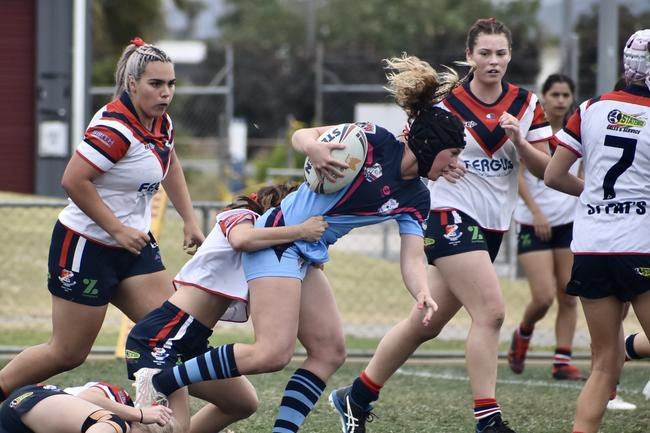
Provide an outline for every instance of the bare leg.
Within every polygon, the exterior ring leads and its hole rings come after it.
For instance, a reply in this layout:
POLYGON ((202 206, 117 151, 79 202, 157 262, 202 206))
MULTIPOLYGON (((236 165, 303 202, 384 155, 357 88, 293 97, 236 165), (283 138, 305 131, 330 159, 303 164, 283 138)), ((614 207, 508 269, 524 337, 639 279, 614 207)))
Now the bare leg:
POLYGON ((521 322, 524 327, 532 329, 538 321, 544 317, 552 304, 556 294, 556 279, 554 273, 553 252, 549 250, 529 252, 519 255, 519 260, 528 280, 531 293, 531 300, 527 305, 521 322))
POLYGON ((429 287, 432 297, 438 305, 439 309, 434 315, 429 326, 425 327, 422 324, 422 312, 413 306, 409 317, 401 321, 392 328, 388 332, 381 340, 373 356, 365 370, 367 376, 374 382, 378 384, 384 384, 408 359, 422 343, 436 337, 446 324, 457 312, 462 307, 460 303, 447 287, 438 270, 434 267, 428 266, 429 287))
POLYGON ((84 362, 90 351, 103 322, 108 306, 88 306, 71 302, 52 295, 52 335, 49 342, 27 348, 8 363, 0 372, 0 386, 6 394, 21 386, 41 382, 59 373, 73 369, 84 362))
MULTIPOLYGON (((44 399, 38 403, 29 411, 21 416, 21 420, 33 431, 37 433, 64 433, 79 432, 83 423, 91 413, 102 408, 94 404, 83 399, 68 395, 54 395, 44 399)), ((87 432, 100 433, 116 432, 109 424, 100 425, 95 428, 87 432)))
POLYGON ((474 399, 494 398, 496 391, 496 384, 498 353, 498 344, 499 332, 503 322, 505 313, 505 308, 499 283, 495 270, 486 251, 472 251, 438 259, 435 263, 452 292, 465 307, 472 319, 472 323, 466 341, 466 364, 474 399))
POLYGON ((591 373, 577 400, 576 412, 573 430, 588 433, 597 433, 611 393, 619 379, 624 360, 622 327, 620 325, 622 318, 622 306, 620 301, 613 297, 592 300, 581 297, 582 304, 592 341, 592 364, 591 373))
POLYGON ((149 274, 138 275, 122 280, 119 285, 111 302, 134 322, 137 322, 147 314, 160 306, 169 298, 174 294, 172 279, 166 271, 161 271, 149 274))
POLYGON ((281 370, 289 363, 293 355, 298 331, 301 291, 301 281, 295 278, 277 277, 264 277, 249 281, 251 317, 255 335, 255 344, 235 344, 234 353, 238 369, 241 374, 248 374, 269 372, 281 370))
POLYGON ((215 381, 211 381, 194 384, 189 387, 190 394, 209 403, 202 407, 191 419, 190 433, 211 433, 220 431, 232 423, 249 417, 257 410, 258 400, 254 387, 244 376, 235 378, 215 381))
POLYGON ((570 277, 573 260, 573 255, 569 249, 555 249, 554 252, 554 263, 557 286, 558 309, 555 327, 557 347, 572 347, 575 333, 577 318, 577 297, 566 294, 566 287, 569 281, 570 277))
POLYGON ((345 344, 340 316, 336 304, 331 287, 323 271, 316 268, 310 268, 302 286, 302 292, 300 312, 300 321, 298 337, 307 352, 307 359, 302 363, 301 368, 308 370, 316 375, 325 382, 343 363, 346 357, 345 344))

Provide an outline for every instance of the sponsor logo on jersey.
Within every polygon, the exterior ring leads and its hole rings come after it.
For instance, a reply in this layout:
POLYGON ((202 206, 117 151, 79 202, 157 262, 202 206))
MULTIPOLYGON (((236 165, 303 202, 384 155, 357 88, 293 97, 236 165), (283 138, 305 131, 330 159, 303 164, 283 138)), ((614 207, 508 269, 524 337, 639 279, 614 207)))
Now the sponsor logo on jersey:
POLYGON ((638 267, 633 270, 639 275, 646 278, 650 278, 650 268, 646 267, 638 267))
POLYGON ((462 231, 459 231, 459 226, 456 224, 452 224, 450 225, 446 225, 445 228, 445 233, 443 237, 450 241, 451 244, 458 244, 459 240, 463 233, 462 231))
POLYGON ((641 132, 637 128, 643 128, 647 122, 643 114, 628 114, 618 109, 614 109, 609 112, 607 118, 609 124, 606 129, 622 132, 626 132, 635 134, 639 134, 641 132))
POLYGON ((387 214, 391 211, 397 208, 398 208, 399 204, 395 199, 391 198, 381 206, 378 210, 379 213, 383 214, 387 214))
POLYGON ((95 279, 89 279, 85 278, 82 282, 84 285, 84 289, 82 293, 82 296, 90 298, 97 298, 99 293, 99 289, 97 287, 96 289, 97 280, 95 279))
POLYGON ((15 408, 21 404, 25 399, 27 399, 33 395, 35 393, 32 391, 22 394, 11 401, 10 406, 11 409, 15 408))
POLYGON ((154 194, 158 191, 160 186, 160 182, 150 183, 146 182, 141 184, 137 191, 142 194, 150 194, 150 195, 154 194))
POLYGON ((435 239, 426 237, 424 239, 424 247, 430 247, 434 245, 435 243, 435 239))
POLYGON ((166 349, 161 347, 156 347, 152 350, 151 354, 154 359, 154 363, 157 365, 161 365, 165 363, 164 362, 170 355, 171 354, 167 353, 166 349))
POLYGON ((471 120, 464 122, 464 126, 469 129, 476 127, 478 124, 478 123, 472 120, 471 120))
POLYGON ((587 204, 587 215, 600 214, 631 214, 645 215, 647 206, 646 201, 625 201, 623 202, 616 202, 605 204, 587 204))
POLYGON ((492 113, 488 113, 484 116, 488 119, 492 119, 496 118, 496 114, 492 113))
POLYGON ((373 123, 369 122, 356 122, 356 125, 360 127, 365 133, 369 133, 374 134, 376 133, 376 127, 373 123))
POLYGON ((115 144, 115 142, 111 137, 104 133, 98 130, 92 130, 91 134, 102 142, 107 146, 110 148, 111 147, 115 144))
POLYGON ((127 363, 131 362, 131 363, 135 362, 140 359, 141 356, 139 352, 127 349, 125 351, 125 359, 127 363))
POLYGON ((384 185, 381 190, 381 193, 382 197, 385 197, 390 195, 391 194, 391 190, 389 185, 384 185))
POLYGON ((65 290, 68 291, 76 284, 76 281, 74 281, 74 272, 71 271, 66 269, 62 269, 60 274, 58 278, 65 290))
POLYGON ((378 163, 376 163, 371 166, 364 169, 364 175, 365 179, 369 182, 373 182, 382 177, 383 172, 382 170, 382 166, 378 163))
POLYGON ((485 174, 490 177, 499 177, 508 176, 514 168, 514 165, 512 161, 506 158, 478 158, 480 159, 468 160, 464 160, 465 166, 467 169, 471 169, 485 174))

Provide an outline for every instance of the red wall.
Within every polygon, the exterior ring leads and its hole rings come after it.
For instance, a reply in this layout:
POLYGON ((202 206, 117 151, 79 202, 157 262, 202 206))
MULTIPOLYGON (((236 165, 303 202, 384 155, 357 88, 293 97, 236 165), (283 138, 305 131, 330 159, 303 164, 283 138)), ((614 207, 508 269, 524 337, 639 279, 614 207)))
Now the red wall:
POLYGON ((29 193, 34 192, 34 172, 35 134, 34 124, 35 96, 36 14, 36 0, 2 0, 2 13, 0 13, 0 69, 2 73, 0 84, 0 191, 11 191, 29 193))

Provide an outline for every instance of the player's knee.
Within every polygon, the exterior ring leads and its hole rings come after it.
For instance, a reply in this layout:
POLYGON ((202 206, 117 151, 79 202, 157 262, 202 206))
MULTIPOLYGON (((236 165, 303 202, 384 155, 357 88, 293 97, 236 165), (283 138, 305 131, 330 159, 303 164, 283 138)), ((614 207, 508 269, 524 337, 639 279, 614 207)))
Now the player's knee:
POLYGON ((54 350, 54 355, 51 361, 62 370, 70 370, 75 368, 83 364, 87 357, 88 352, 84 351, 79 352, 75 351, 54 350))
POLYGON ((256 393, 252 392, 237 397, 237 405, 229 411, 229 415, 238 420, 242 420, 247 418, 254 414, 257 410, 259 405, 259 400, 256 393))
POLYGON ((551 306, 554 300, 553 296, 549 295, 537 295, 533 297, 533 302, 535 306, 539 310, 545 313, 551 306))
POLYGON ((285 348, 278 348, 278 350, 266 350, 257 357, 257 363, 259 371, 270 372, 280 371, 289 364, 293 356, 293 346, 290 350, 285 348))

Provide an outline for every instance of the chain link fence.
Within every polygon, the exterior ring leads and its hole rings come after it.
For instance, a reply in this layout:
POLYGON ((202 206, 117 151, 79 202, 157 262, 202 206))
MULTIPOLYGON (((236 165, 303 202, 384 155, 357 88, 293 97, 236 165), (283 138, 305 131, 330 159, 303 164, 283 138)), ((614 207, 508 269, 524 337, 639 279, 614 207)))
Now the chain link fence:
MULTIPOLYGON (((414 302, 402 283, 399 267, 399 236, 396 224, 387 223, 354 230, 330 248, 331 261, 324 267, 333 287, 344 324, 346 334, 351 338, 380 337, 392 326, 407 315, 414 302)), ((50 295, 46 288, 47 260, 51 231, 58 214, 66 202, 62 200, 2 200, 0 204, 0 220, 2 224, 0 243, 3 247, 0 254, 0 345, 19 345, 21 336, 36 333, 50 334, 50 295)), ((506 306, 506 321, 502 333, 502 341, 508 341, 512 331, 520 321, 530 294, 525 280, 515 279, 514 240, 512 235, 507 234, 495 266, 501 276, 506 306)), ((173 276, 189 258, 182 250, 182 221, 173 208, 169 208, 164 218, 163 228, 158 239, 167 269, 173 276)), ((471 320, 462 309, 438 338, 445 340, 464 340, 471 320)), ((224 206, 221 202, 194 202, 195 209, 206 233, 211 229, 216 213, 224 206)), ((552 346, 554 342, 554 310, 536 326, 535 344, 552 346)), ((117 332, 122 317, 120 311, 110 308, 103 330, 108 336, 97 344, 112 344, 111 339, 117 332)), ((587 348, 589 343, 586 325, 580 312, 575 343, 576 347, 587 348)), ((224 324, 227 332, 250 332, 249 325, 224 324)), ((626 322, 626 331, 640 330, 632 312, 626 322)))

